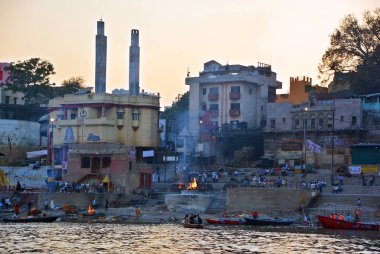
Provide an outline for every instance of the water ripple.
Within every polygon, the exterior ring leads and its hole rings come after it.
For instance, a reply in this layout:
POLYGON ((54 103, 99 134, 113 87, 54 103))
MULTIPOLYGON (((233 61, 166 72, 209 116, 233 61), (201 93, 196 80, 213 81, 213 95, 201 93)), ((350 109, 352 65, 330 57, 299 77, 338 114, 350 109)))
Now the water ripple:
POLYGON ((5 253, 146 253, 273 253, 371 253, 380 252, 380 232, 324 231, 313 233, 292 233, 279 229, 275 229, 248 227, 210 227, 204 230, 186 229, 178 225, 142 225, 108 224, 86 224, 53 223, 49 224, 0 224, 0 249, 5 253))

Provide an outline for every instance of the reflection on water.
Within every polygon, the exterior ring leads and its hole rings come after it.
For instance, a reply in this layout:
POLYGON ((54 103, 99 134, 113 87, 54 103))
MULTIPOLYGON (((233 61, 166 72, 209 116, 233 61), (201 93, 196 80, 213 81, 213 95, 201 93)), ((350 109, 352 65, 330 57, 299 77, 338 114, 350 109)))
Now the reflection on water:
POLYGON ((1 253, 28 253, 32 252, 41 253, 147 253, 286 253, 380 253, 380 232, 326 231, 317 231, 313 233, 297 232, 278 232, 278 229, 250 227, 209 227, 203 230, 195 229, 186 229, 179 225, 136 225, 114 224, 76 224, 64 223, 36 224, 0 224, 0 247, 1 253))

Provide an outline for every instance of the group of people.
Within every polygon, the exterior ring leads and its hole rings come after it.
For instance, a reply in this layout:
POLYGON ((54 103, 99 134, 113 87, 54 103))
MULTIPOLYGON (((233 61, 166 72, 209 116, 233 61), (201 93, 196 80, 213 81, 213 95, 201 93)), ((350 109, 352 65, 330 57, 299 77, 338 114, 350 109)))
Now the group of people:
POLYGON ((186 214, 184 219, 184 223, 187 224, 203 224, 203 222, 200 216, 199 215, 191 214, 190 216, 187 214, 186 214))

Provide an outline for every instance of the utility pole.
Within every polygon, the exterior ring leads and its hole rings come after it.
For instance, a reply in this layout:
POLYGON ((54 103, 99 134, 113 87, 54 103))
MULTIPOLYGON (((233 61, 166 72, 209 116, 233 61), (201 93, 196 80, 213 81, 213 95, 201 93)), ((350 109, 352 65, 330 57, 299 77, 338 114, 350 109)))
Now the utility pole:
POLYGON ((308 108, 306 107, 304 108, 303 125, 304 129, 303 138, 303 165, 302 170, 301 168, 302 173, 306 173, 306 133, 307 117, 307 112, 308 108))
POLYGON ((334 131, 335 125, 335 100, 333 97, 332 112, 332 127, 331 144, 331 186, 333 186, 334 182, 334 159, 335 141, 334 131))

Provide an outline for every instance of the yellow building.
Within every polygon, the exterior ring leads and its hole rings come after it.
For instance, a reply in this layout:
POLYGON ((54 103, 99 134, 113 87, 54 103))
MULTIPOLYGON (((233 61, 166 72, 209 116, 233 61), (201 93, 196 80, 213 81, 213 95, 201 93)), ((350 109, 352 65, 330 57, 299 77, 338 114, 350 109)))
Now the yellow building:
POLYGON ((276 103, 286 102, 291 103, 295 105, 308 102, 309 99, 308 94, 309 91, 314 90, 321 93, 326 93, 328 92, 328 88, 315 85, 317 86, 312 86, 312 79, 308 77, 302 76, 304 77, 291 77, 290 80, 290 87, 289 94, 280 94, 276 95, 276 103))
POLYGON ((90 94, 74 94, 52 99, 49 103, 49 108, 51 121, 50 128, 50 138, 54 171, 62 171, 63 180, 67 182, 101 184, 106 177, 110 179, 112 188, 118 188, 119 192, 129 192, 146 182, 150 182, 149 175, 136 170, 136 157, 140 157, 143 150, 148 150, 157 147, 159 143, 158 121, 159 115, 159 95, 141 93, 135 96, 130 95, 98 94, 88 93, 90 94))

